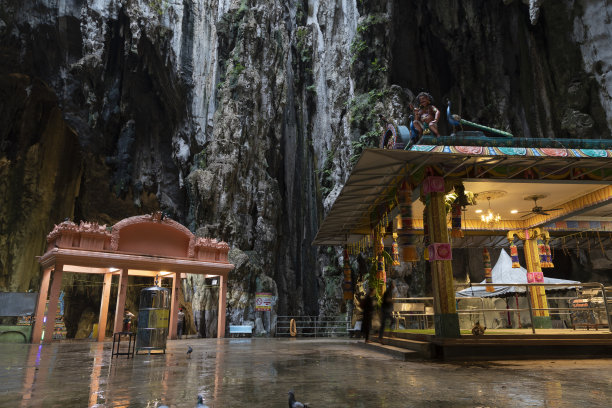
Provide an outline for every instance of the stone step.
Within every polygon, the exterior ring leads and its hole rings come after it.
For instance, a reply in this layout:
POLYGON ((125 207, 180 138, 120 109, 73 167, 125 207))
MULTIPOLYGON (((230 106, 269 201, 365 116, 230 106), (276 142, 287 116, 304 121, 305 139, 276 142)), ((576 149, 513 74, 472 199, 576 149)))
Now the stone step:
POLYGON ((354 343, 360 347, 379 352, 390 356, 396 359, 403 361, 413 360, 418 359, 422 359, 421 355, 418 351, 410 350, 403 348, 394 346, 387 344, 383 344, 379 343, 376 338, 376 341, 372 341, 367 343, 361 342, 354 343))

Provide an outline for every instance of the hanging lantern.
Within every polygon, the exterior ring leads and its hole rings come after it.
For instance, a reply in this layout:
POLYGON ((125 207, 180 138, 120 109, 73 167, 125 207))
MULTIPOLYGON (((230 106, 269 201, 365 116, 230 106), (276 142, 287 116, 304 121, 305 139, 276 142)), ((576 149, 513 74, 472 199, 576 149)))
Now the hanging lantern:
POLYGON ((451 237, 456 238, 462 238, 464 235, 461 229, 462 219, 461 220, 462 215, 461 206, 457 200, 452 204, 451 211, 451 227, 452 225, 451 233, 451 237))
POLYGON ((400 265, 399 246, 397 240, 397 233, 393 233, 392 254, 393 260, 393 264, 394 266, 398 266, 400 265))
POLYGON ((511 241, 510 248, 510 254, 512 262, 512 268, 520 268, 519 258, 518 255, 518 251, 516 245, 512 242, 511 241))
POLYGON ((398 223, 398 227, 399 243, 402 247, 403 259, 406 262, 414 262, 418 261, 416 249, 414 242, 412 211, 412 204, 411 187, 409 183, 403 180, 399 193, 399 203, 401 218, 401 223, 398 223))
MULTIPOLYGON (((484 266, 485 280, 487 284, 492 283, 492 271, 491 264, 490 255, 487 249, 488 248, 483 248, 483 262, 484 266)), ((494 288, 491 284, 486 286, 486 291, 489 292, 494 292, 494 288)))
POLYGON ((351 268, 349 262, 349 258, 348 249, 345 249, 343 254, 344 260, 344 266, 343 271, 344 275, 343 288, 343 300, 353 300, 353 287, 351 277, 351 268))

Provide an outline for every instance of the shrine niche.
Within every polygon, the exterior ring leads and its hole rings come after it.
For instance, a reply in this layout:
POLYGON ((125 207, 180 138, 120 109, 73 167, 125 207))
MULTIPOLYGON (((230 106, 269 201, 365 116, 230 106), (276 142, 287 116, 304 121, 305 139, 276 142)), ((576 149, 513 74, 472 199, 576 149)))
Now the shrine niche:
MULTIPOLYGON (((47 251, 39 259, 43 273, 32 338, 33 342, 41 341, 47 296, 49 297, 47 315, 52 316, 56 313, 63 273, 77 273, 100 274, 105 275, 98 326, 98 341, 103 341, 107 322, 112 276, 119 275, 119 281, 113 333, 121 331, 128 276, 146 276, 157 279, 172 278, 169 338, 176 339, 176 324, 178 317, 178 300, 182 275, 188 273, 204 275, 208 277, 218 277, 220 282, 218 336, 224 338, 227 283, 228 274, 234 267, 228 260, 229 244, 215 239, 196 237, 184 226, 160 212, 127 218, 110 227, 93 222, 82 221, 78 224, 68 220, 56 225, 47 237, 47 251), (49 289, 52 274, 53 282, 49 289)), ((47 334, 53 332, 52 319, 47 319, 44 329, 47 334)), ((44 342, 52 341, 51 336, 45 336, 44 342)))

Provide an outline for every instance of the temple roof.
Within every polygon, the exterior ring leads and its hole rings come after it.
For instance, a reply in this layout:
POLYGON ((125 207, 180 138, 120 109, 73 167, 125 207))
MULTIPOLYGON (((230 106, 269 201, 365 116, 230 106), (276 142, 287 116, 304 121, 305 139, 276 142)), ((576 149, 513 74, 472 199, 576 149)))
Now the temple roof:
MULTIPOLYGON (((547 198, 541 203, 545 206, 567 204, 563 210, 549 216, 509 217, 507 225, 498 226, 498 230, 545 225, 580 215, 591 220, 609 221, 606 210, 612 215, 612 150, 505 147, 416 145, 409 150, 366 149, 353 169, 341 192, 332 206, 313 241, 313 245, 343 245, 369 233, 378 215, 391 211, 395 206, 396 191, 400 182, 407 176, 416 186, 423 178, 426 167, 435 175, 442 176, 446 179, 457 179, 481 189, 503 188, 521 208, 532 207, 534 203, 525 201, 525 191, 547 192, 547 198)), ((418 219, 423 216, 414 208, 415 227, 419 227, 418 219)), ((418 200, 420 191, 417 187, 413 193, 413 203, 418 200)), ((475 222, 471 229, 476 230, 487 229, 475 222)))

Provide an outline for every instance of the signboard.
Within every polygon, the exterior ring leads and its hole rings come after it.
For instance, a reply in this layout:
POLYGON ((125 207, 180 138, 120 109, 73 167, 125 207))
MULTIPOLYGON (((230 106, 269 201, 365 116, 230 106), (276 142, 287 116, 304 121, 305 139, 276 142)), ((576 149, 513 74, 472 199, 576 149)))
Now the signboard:
POLYGON ((149 321, 148 328, 154 328, 159 329, 168 328, 169 322, 169 309, 155 309, 149 311, 149 321))
POLYGON ((273 297, 271 293, 256 293, 256 300, 255 311, 271 311, 273 302, 273 297))
POLYGON ((34 293, 0 292, 0 317, 15 316, 25 316, 34 314, 38 297, 38 293, 34 293))

